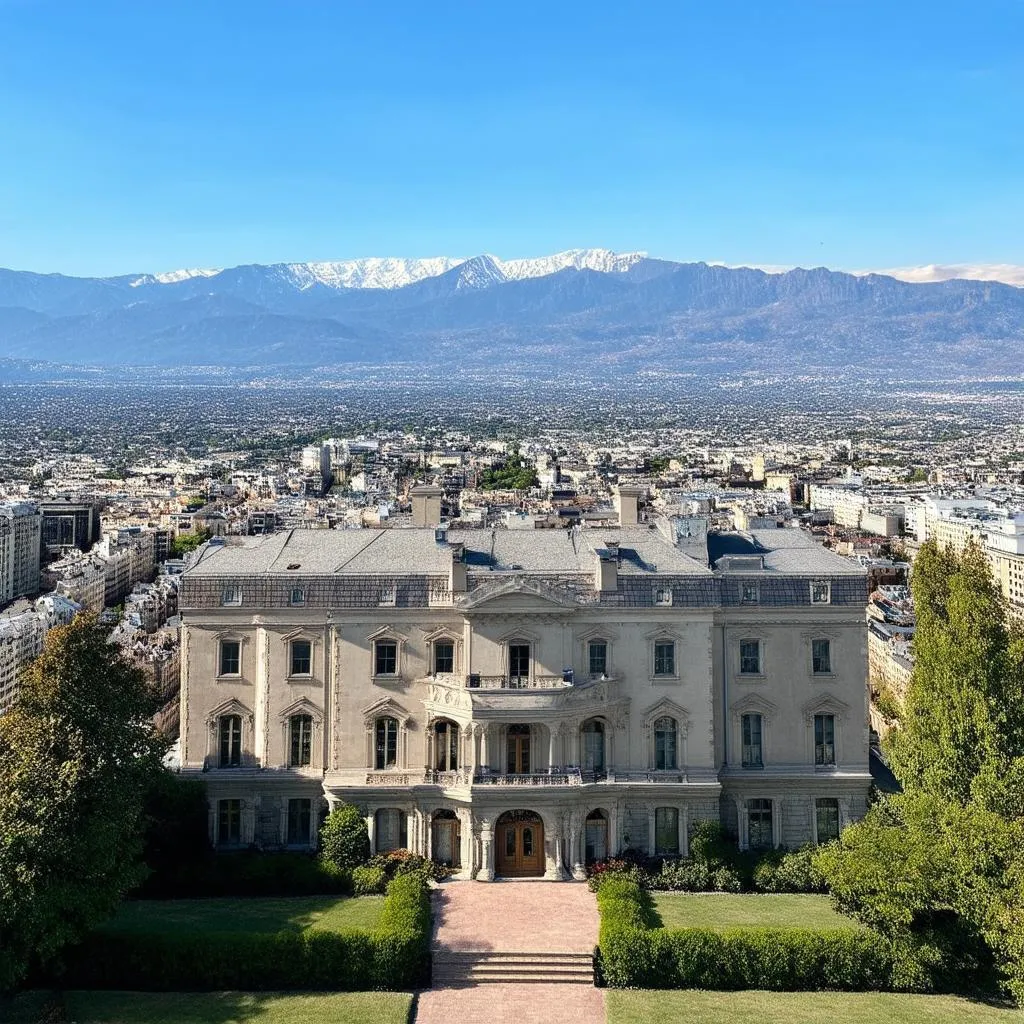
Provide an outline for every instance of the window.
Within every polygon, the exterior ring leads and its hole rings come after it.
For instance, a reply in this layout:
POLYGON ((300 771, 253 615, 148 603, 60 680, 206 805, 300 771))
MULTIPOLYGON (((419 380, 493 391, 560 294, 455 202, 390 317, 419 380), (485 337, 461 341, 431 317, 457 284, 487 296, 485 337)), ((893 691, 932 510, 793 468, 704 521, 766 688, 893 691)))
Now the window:
POLYGON ((220 644, 219 675, 240 675, 240 655, 241 643, 237 640, 222 640, 220 644))
POLYGON ((752 799, 747 802, 748 845, 750 849, 767 849, 774 846, 772 805, 772 801, 768 799, 752 799))
POLYGON ((382 853, 397 849, 403 849, 407 847, 407 834, 406 815, 403 811, 396 809, 381 809, 376 812, 375 845, 375 852, 382 853))
POLYGON ((290 752, 289 765, 293 767, 302 767, 311 765, 312 718, 309 714, 292 715, 289 721, 290 752))
POLYGON ((760 640, 746 640, 740 642, 740 674, 749 674, 756 675, 761 673, 761 659, 760 640))
POLYGON ((675 676, 675 644, 671 641, 659 641, 654 644, 654 676, 675 676))
POLYGON ((830 584, 826 582, 812 582, 810 586, 810 595, 811 603, 816 604, 824 603, 825 604, 830 603, 830 584))
POLYGON ((673 856, 679 854, 679 812, 677 808, 665 807, 658 807, 655 811, 655 834, 654 853, 658 856, 673 856))
POLYGON ((377 719, 375 727, 375 769, 382 770, 396 767, 398 762, 398 721, 390 717, 377 719))
POLYGON ((293 846, 309 846, 311 838, 311 799, 288 799, 288 806, 287 844, 293 846))
POLYGON ((586 722, 582 729, 583 747, 583 759, 582 768, 589 771, 603 772, 605 768, 604 733, 604 723, 598 720, 591 720, 586 722))
POLYGON ((603 677, 607 676, 608 660, 608 646, 605 640, 592 640, 588 646, 588 656, 589 676, 594 677, 603 677))
POLYGON ((397 652, 398 646, 396 642, 391 640, 377 640, 374 647, 374 675, 397 675, 397 652))
POLYGON ((458 760, 459 729, 456 724, 448 721, 438 721, 435 726, 435 769, 439 771, 454 771, 458 769, 458 760))
POLYGON ((436 641, 433 646, 434 658, 434 674, 449 674, 454 673, 454 658, 455 646, 453 641, 436 641))
POLYGON ((816 714, 814 718, 815 766, 828 766, 835 765, 834 714, 816 714))
POLYGON ((815 800, 816 842, 823 843, 838 838, 840 830, 838 800, 825 798, 815 800))
POLYGON ((507 749, 506 768, 508 774, 529 774, 531 770, 531 730, 529 725, 509 725, 507 732, 507 749))
POLYGON ((510 680, 520 680, 525 681, 529 679, 530 671, 530 644, 518 643, 509 644, 508 652, 509 656, 509 674, 510 680))
POLYGON ((746 604, 757 604, 759 600, 759 594, 758 585, 753 583, 745 583, 741 585, 741 603, 746 604))
POLYGON ((742 767, 763 767, 762 737, 762 715, 755 713, 742 715, 742 767))
POLYGON ((237 799, 218 800, 218 814, 217 843, 223 845, 238 845, 241 841, 241 801, 237 799))
POLYGON ((290 605, 300 607, 305 605, 305 592, 303 587, 294 587, 290 589, 289 603, 290 605))
POLYGON ((596 809, 588 814, 585 824, 585 862, 589 864, 606 859, 607 853, 608 819, 602 810, 596 809))
POLYGON ((220 768, 240 766, 241 761, 241 717, 237 715, 224 715, 219 718, 218 723, 219 749, 219 764, 220 768))
POLYGON ((221 606, 240 606, 242 603, 242 588, 238 585, 227 585, 222 588, 221 601, 221 606))
POLYGON ((678 768, 677 757, 677 724, 675 719, 670 717, 661 717, 654 723, 655 747, 655 770, 674 770, 678 768))
POLYGON ((654 603, 658 606, 671 606, 673 602, 673 592, 671 588, 656 588, 654 592, 654 603))
POLYGON ((812 670, 814 674, 831 674, 830 639, 812 639, 812 670))
POLYGON ((312 645, 309 640, 293 640, 290 645, 290 676, 311 675, 312 645))

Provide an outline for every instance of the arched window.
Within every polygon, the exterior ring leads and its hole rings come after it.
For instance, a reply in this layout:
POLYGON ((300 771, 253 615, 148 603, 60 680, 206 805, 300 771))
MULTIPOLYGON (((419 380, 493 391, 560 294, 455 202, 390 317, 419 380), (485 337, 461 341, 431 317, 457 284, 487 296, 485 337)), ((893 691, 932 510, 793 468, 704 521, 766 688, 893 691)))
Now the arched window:
POLYGON ((289 717, 289 765, 293 767, 302 767, 311 765, 312 733, 313 721, 311 716, 307 714, 300 714, 289 717))
POLYGON ((376 720, 375 729, 375 768, 379 770, 396 767, 398 763, 398 738, 399 728, 398 721, 391 717, 384 717, 376 720))
POLYGON ((435 754, 435 769, 439 771, 454 771, 458 769, 458 754, 459 728, 455 723, 445 720, 437 721, 434 728, 435 754))
POLYGON ((392 808, 385 808, 377 811, 375 818, 375 852, 382 853, 397 849, 403 849, 407 847, 407 823, 405 811, 392 808))
POLYGON ((605 771, 605 747, 604 742, 605 736, 604 723, 596 719, 591 719, 585 723, 582 729, 583 745, 583 761, 582 766, 585 770, 596 771, 605 771))
POLYGON ((677 742, 677 724, 675 719, 667 716, 658 719, 654 724, 655 748, 655 770, 674 770, 678 768, 677 742))
POLYGON ((605 859, 608 854, 607 848, 608 822, 606 814, 601 809, 596 809, 588 813, 585 824, 585 862, 589 864, 605 859))
POLYGON ((241 715, 224 715, 219 718, 218 723, 219 751, 219 767, 238 767, 241 762, 241 715))

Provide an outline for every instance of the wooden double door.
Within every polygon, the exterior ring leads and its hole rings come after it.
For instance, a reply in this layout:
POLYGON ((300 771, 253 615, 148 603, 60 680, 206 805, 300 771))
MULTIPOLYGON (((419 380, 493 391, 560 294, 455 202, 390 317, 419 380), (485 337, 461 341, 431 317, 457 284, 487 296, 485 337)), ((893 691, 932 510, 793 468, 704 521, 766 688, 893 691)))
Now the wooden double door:
POLYGON ((496 851, 496 874, 505 877, 527 877, 544 875, 545 866, 543 821, 532 812, 508 812, 498 820, 495 833, 496 851))

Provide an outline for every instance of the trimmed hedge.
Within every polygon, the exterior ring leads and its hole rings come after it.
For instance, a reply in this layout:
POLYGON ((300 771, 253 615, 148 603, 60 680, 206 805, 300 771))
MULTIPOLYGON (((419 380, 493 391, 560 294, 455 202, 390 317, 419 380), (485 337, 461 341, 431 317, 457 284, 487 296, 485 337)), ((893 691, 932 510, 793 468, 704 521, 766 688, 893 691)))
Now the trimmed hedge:
POLYGON ((678 989, 691 988, 718 990, 761 989, 784 991, 845 990, 929 990, 935 987, 920 966, 914 949, 900 949, 882 935, 868 930, 830 929, 737 928, 720 931, 698 928, 668 930, 652 926, 656 920, 651 896, 633 879, 611 875, 603 880, 596 895, 601 918, 598 953, 599 975, 605 985, 620 988, 678 989))
POLYGON ((408 990, 430 982, 430 902, 426 881, 419 875, 403 875, 390 883, 377 927, 371 932, 358 930, 261 933, 130 934, 113 931, 96 932, 67 956, 60 983, 64 988, 137 990, 141 991, 296 990, 329 991, 408 990))

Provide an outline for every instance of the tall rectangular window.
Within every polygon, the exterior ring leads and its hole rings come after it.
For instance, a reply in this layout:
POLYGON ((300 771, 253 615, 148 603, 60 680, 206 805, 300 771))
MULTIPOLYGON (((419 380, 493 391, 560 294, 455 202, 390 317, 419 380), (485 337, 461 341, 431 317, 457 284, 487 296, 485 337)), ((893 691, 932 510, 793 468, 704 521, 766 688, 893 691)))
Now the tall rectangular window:
POLYGON ((830 640, 825 638, 821 638, 812 640, 812 669, 814 674, 828 674, 832 672, 831 663, 830 640))
POLYGON ((311 838, 311 817, 312 811, 310 799, 288 799, 288 828, 287 841, 288 845, 297 845, 308 846, 311 838))
POLYGON ((814 717, 815 766, 830 766, 835 764, 834 714, 819 714, 814 717))
POLYGON ((679 812, 677 808, 667 807, 657 807, 655 811, 655 836, 654 853, 658 856, 673 856, 679 854, 679 812))
POLYGON ((671 641, 657 641, 654 646, 654 676, 675 676, 675 643, 671 641))
POLYGON ((761 674, 761 645, 759 640, 746 640, 740 642, 740 674, 761 674))
POLYGON ((747 801, 748 846, 752 849, 767 849, 774 847, 772 803, 771 799, 752 799, 747 801))
POLYGON ((454 673, 454 654, 455 646, 453 641, 436 641, 433 646, 434 654, 434 670, 435 674, 449 674, 454 673))
POLYGON ((307 640, 292 640, 290 647, 290 676, 311 675, 312 656, 312 643, 307 640))
POLYGON ((311 750, 313 721, 311 715, 293 715, 289 720, 290 749, 289 754, 289 765, 293 767, 302 767, 311 765, 311 750))
POLYGON ((659 718, 654 724, 655 742, 655 770, 676 770, 678 766, 677 759, 677 725, 676 720, 670 717, 659 718))
POLYGON ((375 768, 381 770, 396 767, 397 763, 398 729, 398 721, 390 717, 377 719, 375 727, 375 768))
POLYGON ((374 651, 375 657, 374 670, 376 675, 397 675, 397 642, 388 640, 377 640, 374 651))
POLYGON ((218 818, 217 843, 223 845, 238 845, 241 841, 241 801, 237 799, 218 800, 218 818))
POLYGON ((755 713, 742 715, 742 767, 759 768, 763 766, 762 735, 762 715, 755 713))
POLYGON ((602 677, 607 675, 608 659, 607 661, 608 646, 606 641, 600 640, 593 640, 588 644, 589 662, 589 675, 592 677, 602 677))
POLYGON ((222 640, 220 644, 219 675, 238 675, 240 671, 240 640, 222 640))
POLYGON ((530 673, 530 644, 516 643, 509 645, 508 651, 509 659, 509 677, 513 680, 528 680, 530 673))
POLYGON ((815 799, 816 837, 818 843, 823 843, 838 838, 840 830, 838 800, 830 798, 815 799))
POLYGON ((241 760, 241 717, 237 715, 223 715, 218 721, 219 745, 219 767, 239 767, 241 760))

